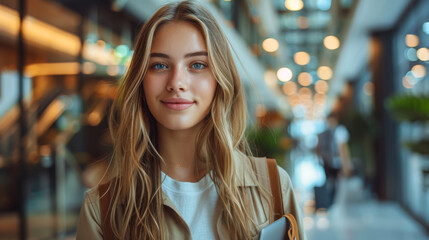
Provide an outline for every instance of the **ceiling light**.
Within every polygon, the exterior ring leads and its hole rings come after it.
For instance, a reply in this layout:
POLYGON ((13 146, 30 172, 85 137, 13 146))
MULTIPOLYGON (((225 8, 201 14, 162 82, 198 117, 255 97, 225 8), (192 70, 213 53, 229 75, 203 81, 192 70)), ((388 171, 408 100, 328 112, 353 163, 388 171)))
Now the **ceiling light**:
POLYGON ((291 69, 284 67, 285 68, 280 68, 277 72, 277 77, 280 81, 285 82, 286 82, 292 79, 293 75, 292 71, 291 70, 291 69))
POLYGON ((285 3, 286 10, 287 9, 291 11, 297 11, 301 10, 304 6, 304 4, 302 0, 286 0, 285 3))
POLYGON ((327 36, 326 38, 325 36, 324 43, 325 47, 331 50, 337 49, 340 45, 340 43, 339 39, 335 36, 327 36))
POLYGON ((80 64, 77 62, 58 62, 56 63, 40 63, 32 64, 25 66, 24 73, 25 71, 26 76, 31 77, 41 76, 56 75, 74 75, 79 74, 80 68, 80 64))
POLYGON ((329 86, 327 82, 323 80, 320 80, 315 83, 315 89, 317 93, 327 93, 329 89, 329 86))
POLYGON ((302 99, 302 96, 304 100, 305 99, 311 98, 312 94, 312 93, 311 89, 310 89, 306 87, 302 87, 301 89, 300 87, 299 94, 302 99))
POLYGON ((407 34, 405 38, 406 45, 409 47, 417 47, 419 43, 419 37, 413 34, 407 34))
POLYGON ((317 71, 317 75, 318 75, 320 79, 327 80, 331 79, 333 74, 331 68, 327 66, 320 66, 317 71))
POLYGON ((313 80, 313 78, 311 74, 307 72, 303 72, 298 75, 298 81, 300 85, 305 86, 310 86, 312 84, 313 80))
POLYGON ((294 61, 299 65, 305 65, 309 63, 310 61, 310 55, 308 53, 304 52, 297 52, 294 56, 294 61))
POLYGON ((429 49, 427 48, 421 48, 417 50, 417 55, 418 59, 420 59, 422 61, 428 61, 429 59, 429 49))
POLYGON ((263 49, 268 52, 274 52, 278 50, 279 46, 279 44, 277 40, 273 38, 268 38, 264 40, 262 44, 263 49))

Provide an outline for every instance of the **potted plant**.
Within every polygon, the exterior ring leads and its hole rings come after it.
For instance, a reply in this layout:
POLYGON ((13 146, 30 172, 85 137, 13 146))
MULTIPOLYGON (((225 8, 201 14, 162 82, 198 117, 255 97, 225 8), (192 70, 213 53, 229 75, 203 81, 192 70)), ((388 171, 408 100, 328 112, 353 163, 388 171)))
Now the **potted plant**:
MULTIPOLYGON (((417 123, 425 123, 429 122, 429 95, 413 95, 407 94, 405 95, 397 95, 392 97, 388 99, 386 103, 387 107, 395 118, 399 121, 404 121, 417 123)), ((425 138, 420 140, 411 142, 405 142, 405 146, 410 150, 421 155, 429 155, 429 139, 425 138)))

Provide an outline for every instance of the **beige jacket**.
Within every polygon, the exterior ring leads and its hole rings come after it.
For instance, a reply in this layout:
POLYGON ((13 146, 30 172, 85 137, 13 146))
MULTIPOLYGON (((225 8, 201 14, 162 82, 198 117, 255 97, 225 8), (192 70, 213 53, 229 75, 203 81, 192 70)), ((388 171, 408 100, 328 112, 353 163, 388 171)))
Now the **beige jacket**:
MULTIPOLYGON (((258 183, 253 180, 257 179, 249 161, 237 160, 236 163, 237 168, 236 172, 239 177, 239 183, 237 187, 245 188, 248 193, 251 200, 249 210, 253 213, 258 224, 257 229, 253 229, 254 235, 252 239, 258 239, 260 229, 270 224, 266 210, 266 206, 263 202, 258 189, 258 183)), ((103 233, 101 227, 101 220, 97 188, 93 188, 87 192, 81 209, 77 231, 77 240, 103 240, 103 233)), ((167 229, 167 235, 169 239, 185 240, 192 239, 190 230, 178 211, 172 202, 164 192, 163 195, 163 200, 165 219, 164 225, 167 229)), ((302 225, 301 211, 295 197, 291 181, 286 171, 278 167, 280 176, 285 213, 292 213, 295 217, 297 221, 300 240, 306 240, 305 234, 302 225)), ((221 221, 222 211, 217 221, 217 232, 220 239, 230 239, 225 224, 221 221)))

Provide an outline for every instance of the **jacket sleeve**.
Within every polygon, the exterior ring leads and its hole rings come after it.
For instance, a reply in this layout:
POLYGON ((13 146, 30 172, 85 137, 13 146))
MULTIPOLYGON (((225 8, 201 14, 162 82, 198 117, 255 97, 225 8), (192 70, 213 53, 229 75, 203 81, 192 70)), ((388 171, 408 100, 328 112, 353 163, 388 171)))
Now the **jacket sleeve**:
POLYGON ((290 177, 284 169, 280 167, 278 167, 281 185, 283 202, 284 208, 284 213, 287 214, 291 213, 295 218, 297 222, 300 240, 307 240, 303 226, 302 217, 302 213, 296 198, 290 177))
POLYGON ((97 188, 93 188, 87 192, 82 205, 78 222, 76 240, 84 240, 88 239, 95 240, 103 240, 103 236, 101 227, 99 202, 98 199, 98 193, 97 188))

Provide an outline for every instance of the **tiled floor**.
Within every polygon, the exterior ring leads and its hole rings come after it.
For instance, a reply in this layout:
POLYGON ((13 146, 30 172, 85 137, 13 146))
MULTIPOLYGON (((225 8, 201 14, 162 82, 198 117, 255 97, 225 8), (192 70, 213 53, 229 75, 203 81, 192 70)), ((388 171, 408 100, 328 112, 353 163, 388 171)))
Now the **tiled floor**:
POLYGON ((335 205, 327 212, 320 212, 308 215, 304 218, 304 222, 308 239, 315 240, 378 240, 382 239, 395 240, 429 240, 429 236, 425 232, 422 227, 404 212, 401 207, 394 203, 388 202, 379 202, 374 200, 371 200, 358 203, 335 205))

